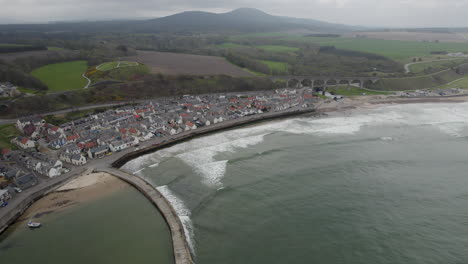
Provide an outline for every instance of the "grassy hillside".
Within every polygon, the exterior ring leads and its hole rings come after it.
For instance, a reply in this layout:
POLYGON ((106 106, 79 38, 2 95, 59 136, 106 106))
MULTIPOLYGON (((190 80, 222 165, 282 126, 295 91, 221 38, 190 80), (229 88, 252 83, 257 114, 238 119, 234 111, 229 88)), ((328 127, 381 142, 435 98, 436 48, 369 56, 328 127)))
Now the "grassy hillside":
POLYGON ((349 96, 357 96, 365 94, 366 95, 382 95, 389 94, 389 92, 383 91, 372 91, 360 88, 355 87, 351 87, 349 88, 346 86, 339 86, 337 87, 329 87, 328 86, 327 91, 332 92, 338 95, 349 96))
POLYGON ((84 87, 87 83, 86 79, 81 76, 87 70, 88 66, 86 61, 73 61, 63 63, 51 64, 34 70, 31 74, 46 84, 49 88, 48 92, 58 92, 63 91, 80 89, 84 87))
POLYGON ((19 131, 17 130, 13 124, 9 125, 0 125, 0 149, 7 148, 14 149, 15 147, 10 142, 11 139, 15 137, 20 135, 19 131))
POLYGON ((119 61, 112 61, 114 62, 110 62, 104 63, 95 68, 101 71, 107 71, 122 67, 127 67, 138 66, 138 63, 136 62, 124 61, 117 62, 119 61))
POLYGON ((462 63, 466 62, 466 59, 455 59, 451 60, 445 60, 428 62, 424 63, 420 63, 414 64, 409 66, 411 72, 416 73, 420 73, 428 70, 435 71, 440 71, 448 68, 457 66, 462 63))
POLYGON ((433 74, 415 77, 403 78, 384 78, 380 80, 375 84, 369 86, 369 88, 376 90, 390 91, 391 90, 397 91, 410 90, 424 89, 437 87, 446 84, 463 77, 463 75, 458 74, 452 70, 448 70, 433 74))
POLYGON ((260 62, 261 62, 269 67, 270 70, 274 72, 274 71, 279 72, 287 72, 288 70, 288 64, 283 62, 270 61, 266 60, 260 60, 260 62))
POLYGON ((114 68, 111 67, 112 62, 107 65, 103 65, 106 67, 100 67, 99 69, 103 68, 107 70, 98 70, 94 67, 90 69, 85 75, 92 80, 92 83, 95 83, 107 80, 132 81, 139 80, 144 76, 150 74, 150 69, 146 65, 140 64, 137 66, 133 66, 114 68))
POLYGON ((464 77, 466 78, 459 79, 452 82, 448 84, 440 86, 441 87, 437 87, 441 89, 456 88, 468 89, 468 77, 464 77))

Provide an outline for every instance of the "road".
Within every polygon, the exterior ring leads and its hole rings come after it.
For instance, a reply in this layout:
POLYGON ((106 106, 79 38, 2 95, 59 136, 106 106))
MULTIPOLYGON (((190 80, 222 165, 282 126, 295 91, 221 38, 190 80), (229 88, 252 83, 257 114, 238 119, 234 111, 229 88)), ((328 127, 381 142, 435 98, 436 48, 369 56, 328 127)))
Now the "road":
POLYGON ((84 72, 82 75, 83 79, 84 78, 88 81, 87 85, 82 89, 86 89, 90 87, 89 86, 91 85, 91 80, 87 77, 86 76, 84 72))
MULTIPOLYGON (((134 103, 138 103, 148 101, 146 100, 137 100, 133 101, 126 101, 115 103, 110 103, 91 105, 66 109, 58 111, 37 114, 42 116, 51 115, 56 115, 65 114, 70 112, 88 110, 92 109, 110 107, 128 104, 134 103)), ((25 117, 20 117, 12 119, 0 119, 0 125, 12 124, 16 122, 19 119, 27 117, 28 116, 23 116, 25 117)))

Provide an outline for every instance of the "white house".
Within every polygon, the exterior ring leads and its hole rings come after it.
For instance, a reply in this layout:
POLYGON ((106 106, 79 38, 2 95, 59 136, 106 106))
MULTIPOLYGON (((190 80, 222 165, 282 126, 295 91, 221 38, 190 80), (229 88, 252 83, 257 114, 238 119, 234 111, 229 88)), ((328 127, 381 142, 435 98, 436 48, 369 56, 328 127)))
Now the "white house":
POLYGON ((83 155, 79 154, 73 154, 71 158, 71 162, 73 165, 80 166, 85 165, 87 162, 86 158, 83 155))
POLYGON ((18 146, 23 149, 34 148, 35 146, 35 142, 26 137, 19 137, 12 139, 11 142, 12 143, 18 146))

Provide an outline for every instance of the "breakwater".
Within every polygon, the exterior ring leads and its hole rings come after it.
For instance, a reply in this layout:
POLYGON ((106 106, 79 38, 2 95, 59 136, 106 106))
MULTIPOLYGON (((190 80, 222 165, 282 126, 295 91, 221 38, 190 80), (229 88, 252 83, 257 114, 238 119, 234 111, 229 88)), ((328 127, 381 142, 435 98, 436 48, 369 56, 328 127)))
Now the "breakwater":
POLYGON ((150 201, 157 207, 163 216, 167 223, 171 232, 171 234, 173 245, 175 264, 189 264, 193 263, 191 254, 184 231, 182 223, 177 214, 167 199, 152 185, 143 179, 113 168, 104 168, 95 171, 98 172, 104 172, 113 175, 135 187, 138 190, 150 201))

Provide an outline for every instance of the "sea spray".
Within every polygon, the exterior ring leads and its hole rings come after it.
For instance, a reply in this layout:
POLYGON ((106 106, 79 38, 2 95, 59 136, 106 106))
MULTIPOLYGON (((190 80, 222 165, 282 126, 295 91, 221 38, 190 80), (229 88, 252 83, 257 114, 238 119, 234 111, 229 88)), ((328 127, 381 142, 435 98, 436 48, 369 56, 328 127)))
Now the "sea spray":
POLYGON ((174 209, 179 218, 180 219, 184 229, 184 233, 187 239, 188 244, 193 254, 195 255, 194 229, 192 221, 190 217, 191 213, 185 204, 183 200, 173 193, 171 189, 166 185, 162 186, 156 187, 159 192, 166 198, 174 209))

